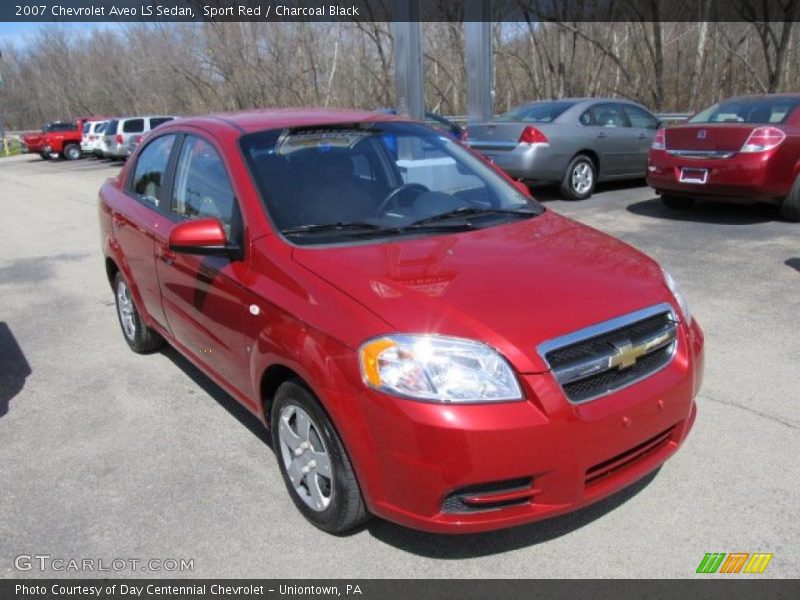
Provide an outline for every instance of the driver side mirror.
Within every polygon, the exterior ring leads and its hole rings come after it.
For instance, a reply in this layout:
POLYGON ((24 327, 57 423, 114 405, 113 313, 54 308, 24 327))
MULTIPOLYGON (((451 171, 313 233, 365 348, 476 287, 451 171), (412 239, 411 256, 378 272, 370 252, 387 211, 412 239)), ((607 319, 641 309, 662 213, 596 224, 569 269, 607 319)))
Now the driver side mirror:
POLYGON ((177 224, 169 233, 169 248, 175 252, 208 256, 224 256, 233 260, 242 258, 241 246, 229 242, 222 224, 217 218, 202 218, 177 224))

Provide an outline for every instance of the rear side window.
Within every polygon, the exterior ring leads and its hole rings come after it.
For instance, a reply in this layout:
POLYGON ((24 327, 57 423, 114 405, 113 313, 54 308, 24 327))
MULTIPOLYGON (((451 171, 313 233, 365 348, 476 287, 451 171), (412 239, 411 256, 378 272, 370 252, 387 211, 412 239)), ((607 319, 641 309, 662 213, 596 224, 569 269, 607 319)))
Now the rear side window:
POLYGON ((229 238, 237 238, 239 217, 233 190, 223 162, 214 148, 203 139, 193 136, 187 136, 183 144, 177 164, 172 204, 172 213, 183 219, 189 219, 211 217, 219 219, 222 223, 229 238))
POLYGON ((632 127, 636 128, 657 129, 658 125, 658 120, 651 114, 638 106, 625 104, 622 107, 632 127))
POLYGON ((580 122, 585 125, 607 127, 623 127, 627 126, 627 122, 618 105, 611 103, 605 103, 593 106, 586 111, 580 118, 580 122))
POLYGON ((144 131, 144 119, 130 119, 123 122, 123 133, 140 133, 144 131))
POLYGON ((170 155, 175 139, 175 135, 165 135, 154 140, 143 149, 139 156, 134 172, 131 191, 137 198, 157 208, 159 207, 161 190, 164 183, 170 155))
POLYGON ((171 117, 158 117, 150 119, 150 129, 154 129, 160 125, 161 125, 174 119, 171 117))

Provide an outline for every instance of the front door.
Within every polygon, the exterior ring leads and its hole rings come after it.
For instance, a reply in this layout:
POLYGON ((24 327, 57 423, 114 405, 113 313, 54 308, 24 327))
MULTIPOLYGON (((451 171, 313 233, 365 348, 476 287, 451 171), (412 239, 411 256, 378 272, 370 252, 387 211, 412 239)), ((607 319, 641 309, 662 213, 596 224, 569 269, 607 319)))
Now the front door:
MULTIPOLYGON (((249 364, 244 333, 245 303, 244 279, 248 270, 247 261, 215 256, 203 256, 172 252, 168 246, 167 232, 156 241, 156 262, 164 311, 172 335, 181 346, 243 395, 248 396, 249 364)), ((171 214, 178 220, 213 217, 221 221, 229 239, 242 244, 243 230, 240 213, 224 164, 216 150, 208 141, 193 135, 185 135, 177 159, 170 206, 171 214)))

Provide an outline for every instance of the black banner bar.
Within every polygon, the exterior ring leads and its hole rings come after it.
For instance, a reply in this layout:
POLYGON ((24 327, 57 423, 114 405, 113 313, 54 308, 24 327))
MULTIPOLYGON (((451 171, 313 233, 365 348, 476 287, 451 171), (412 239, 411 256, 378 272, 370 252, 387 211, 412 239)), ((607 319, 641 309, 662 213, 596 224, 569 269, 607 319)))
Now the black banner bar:
POLYGON ((85 600, 89 599, 106 600, 144 599, 149 600, 245 600, 268 599, 294 600, 347 598, 363 600, 482 600, 495 599, 522 600, 528 598, 547 600, 570 599, 615 600, 629 598, 653 600, 717 600, 751 600, 757 598, 768 598, 772 600, 794 600, 800 596, 800 580, 757 580, 753 574, 722 579, 713 575, 703 579, 691 580, 251 580, 221 579, 217 580, 79 579, 17 580, 0 580, 0 599, 5 600, 85 600))
MULTIPOLYGON (((4 0, 0 4, 0 21, 39 22, 205 22, 248 21, 290 22, 299 21, 393 21, 398 3, 407 0, 86 0, 4 0)), ((714 21, 718 22, 797 21, 800 17, 800 0, 719 0, 701 1, 667 0, 489 0, 488 20, 495 22, 545 21, 590 22, 672 22, 714 21)), ((420 0, 419 20, 425 22, 464 22, 466 3, 487 0, 420 0)), ((472 11, 468 14, 479 14, 484 11, 472 11)))

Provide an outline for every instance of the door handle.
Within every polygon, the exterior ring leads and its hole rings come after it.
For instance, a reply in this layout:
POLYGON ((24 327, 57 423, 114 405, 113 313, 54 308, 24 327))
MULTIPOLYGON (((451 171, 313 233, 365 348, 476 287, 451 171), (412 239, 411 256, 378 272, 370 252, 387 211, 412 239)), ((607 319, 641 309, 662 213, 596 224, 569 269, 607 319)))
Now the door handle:
POLYGON ((602 132, 597 135, 598 140, 599 139, 603 139, 607 137, 607 134, 603 132, 602 132))

